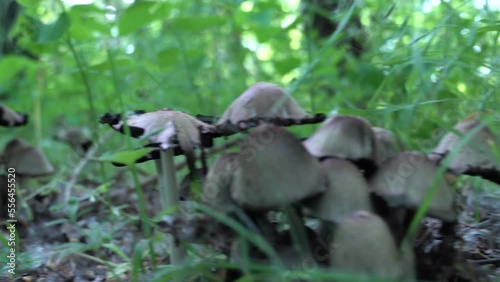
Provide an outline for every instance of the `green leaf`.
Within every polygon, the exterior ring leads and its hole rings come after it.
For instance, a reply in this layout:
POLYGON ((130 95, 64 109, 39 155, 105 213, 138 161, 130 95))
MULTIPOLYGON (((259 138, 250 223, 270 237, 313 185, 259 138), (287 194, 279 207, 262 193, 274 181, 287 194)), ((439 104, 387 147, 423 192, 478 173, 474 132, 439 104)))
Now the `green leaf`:
POLYGON ((221 17, 217 16, 205 16, 201 17, 191 17, 177 18, 170 23, 170 28, 174 30, 180 30, 192 32, 198 32, 212 28, 220 28, 221 25, 225 23, 225 19, 221 17))
POLYGON ((478 28, 476 32, 478 33, 478 34, 492 31, 496 31, 496 32, 500 31, 500 24, 491 24, 493 25, 489 25, 482 27, 478 28))
POLYGON ((46 43, 58 40, 60 38, 67 32, 70 26, 70 19, 67 13, 61 13, 58 19, 54 23, 50 24, 44 24, 40 22, 38 25, 36 40, 37 43, 46 43))
POLYGON ((132 279, 133 281, 137 281, 137 278, 141 269, 144 268, 142 264, 144 259, 145 253, 144 251, 147 249, 147 241, 145 240, 141 240, 135 245, 132 258, 132 277, 136 279, 132 279))
POLYGON ((108 192, 110 187, 112 183, 113 182, 106 182, 102 184, 95 189, 95 192, 99 194, 103 194, 108 192))
POLYGON ((181 55, 181 51, 177 48, 166 48, 157 54, 158 58, 158 62, 160 66, 165 66, 176 65, 179 61, 179 59, 181 55))
POLYGON ((106 243, 102 245, 102 246, 109 249, 118 255, 128 263, 126 264, 130 264, 131 260, 129 256, 124 253, 122 249, 119 248, 116 244, 110 243, 106 243))
POLYGON ((289 58, 283 59, 276 59, 275 62, 275 67, 278 73, 284 75, 295 69, 299 67, 301 62, 299 58, 291 56, 287 57, 289 58))
POLYGON ((125 151, 114 153, 109 153, 109 152, 104 154, 100 157, 97 159, 100 161, 108 161, 126 165, 129 166, 136 162, 139 159, 145 155, 153 150, 153 148, 140 148, 142 149, 135 150, 125 151))
POLYGON ((0 60, 0 85, 10 83, 19 72, 23 71, 28 74, 31 70, 35 71, 38 64, 30 60, 25 57, 11 55, 4 57, 0 60))
POLYGON ((69 16, 71 21, 70 32, 72 38, 83 40, 90 39, 94 37, 99 34, 110 34, 110 28, 105 16, 106 10, 100 9, 94 5, 88 4, 90 5, 76 5, 71 8, 69 12, 69 16))
POLYGON ((17 0, 18 3, 26 7, 32 7, 36 6, 41 2, 38 0, 17 0))
MULTIPOLYGON (((111 64, 109 60, 105 60, 103 61, 95 64, 89 67, 89 71, 94 71, 100 73, 105 72, 109 72, 111 68, 111 64)), ((131 67, 133 63, 133 62, 130 57, 121 57, 115 59, 114 64, 113 66, 118 69, 131 67)))
POLYGON ((137 2, 127 8, 119 19, 118 24, 120 35, 125 35, 130 33, 156 20, 164 18, 168 13, 169 8, 166 3, 161 3, 145 1, 140 1, 142 2, 137 2))

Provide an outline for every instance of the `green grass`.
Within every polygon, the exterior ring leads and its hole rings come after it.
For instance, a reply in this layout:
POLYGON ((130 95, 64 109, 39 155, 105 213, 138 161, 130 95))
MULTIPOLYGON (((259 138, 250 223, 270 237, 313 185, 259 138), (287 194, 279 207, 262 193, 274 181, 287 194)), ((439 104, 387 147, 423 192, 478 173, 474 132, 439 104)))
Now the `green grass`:
MULTIPOLYGON (((410 1, 394 3, 378 0, 357 1, 340 12, 322 11, 338 23, 336 30, 324 38, 317 38, 314 32, 304 33, 304 27, 311 21, 310 14, 303 14, 308 1, 247 1, 242 6, 240 1, 140 1, 132 6, 116 0, 108 3, 115 7, 115 20, 108 20, 110 12, 100 0, 88 5, 69 6, 65 1, 38 1, 22 0, 24 9, 7 35, 0 33, 0 43, 15 38, 19 47, 37 56, 36 61, 25 58, 20 51, 6 55, 0 52, 0 101, 18 111, 30 114, 30 124, 23 128, 1 129, 0 146, 14 137, 20 137, 41 148, 58 170, 55 175, 44 179, 32 190, 22 192, 26 200, 59 192, 58 187, 68 182, 82 156, 52 138, 57 131, 56 120, 63 116, 68 125, 89 128, 96 142, 112 129, 98 125, 98 119, 104 112, 124 112, 137 109, 152 110, 167 107, 192 113, 220 116, 230 102, 255 81, 268 81, 282 85, 307 111, 359 115, 369 120, 373 125, 388 128, 397 134, 409 150, 418 150, 428 153, 438 142, 432 135, 434 130, 449 131, 456 122, 474 112, 491 109, 497 119, 483 117, 493 129, 498 130, 500 97, 495 90, 500 88, 498 50, 500 31, 498 20, 499 10, 474 7, 474 1, 442 2, 428 11, 421 8, 430 1, 410 1), (346 36, 361 34, 364 50, 360 58, 350 54, 346 36), (351 22, 358 16, 363 32, 357 31, 351 22), (265 58, 261 50, 268 50, 265 58)), ((73 225, 89 213, 80 209, 81 204, 95 200, 107 208, 100 216, 113 222, 117 229, 123 224, 136 224, 140 221, 144 229, 144 238, 136 243, 132 254, 124 254, 97 232, 85 236, 102 238, 90 244, 66 244, 57 253, 62 256, 79 255, 107 265, 115 278, 121 273, 130 273, 135 282, 150 274, 158 280, 188 277, 198 270, 205 281, 215 281, 211 268, 239 268, 236 263, 205 258, 192 252, 185 265, 173 267, 155 261, 161 256, 152 251, 156 242, 162 238, 146 213, 145 187, 140 186, 140 174, 156 175, 153 164, 131 165, 124 179, 114 179, 119 169, 102 160, 118 152, 129 151, 141 146, 143 140, 135 140, 116 133, 105 139, 94 156, 82 169, 73 188, 81 195, 71 198, 67 217, 51 224, 66 222, 73 225), (130 185, 138 196, 140 215, 128 214, 109 201, 109 192, 130 185), (120 262, 107 262, 105 253, 87 254, 102 247, 118 255, 120 262), (99 183, 96 187, 82 184, 87 178, 99 183)), ((288 282, 292 276, 311 280, 374 281, 369 278, 316 269, 310 270, 284 271, 281 259, 269 243, 237 221, 198 204, 194 204, 198 212, 207 214, 231 228, 251 246, 258 247, 271 261, 270 265, 247 262, 248 275, 238 281, 257 281, 271 277, 288 282)), ((431 189, 426 200, 416 214, 407 236, 411 239, 430 203, 435 189, 431 189)), ((298 136, 307 137, 318 127, 309 125, 290 129, 298 136)), ((32 265, 29 253, 21 252, 18 260, 28 269, 32 265)), ((434 182, 445 173, 444 165, 454 157, 453 152, 444 161, 434 182)), ((473 133, 468 133, 460 143, 464 146, 470 141, 473 133)), ((108 235, 114 238, 120 236, 117 231, 108 235)), ((498 190, 494 184, 487 189, 498 190)), ((54 205, 53 210, 64 209, 54 205)))

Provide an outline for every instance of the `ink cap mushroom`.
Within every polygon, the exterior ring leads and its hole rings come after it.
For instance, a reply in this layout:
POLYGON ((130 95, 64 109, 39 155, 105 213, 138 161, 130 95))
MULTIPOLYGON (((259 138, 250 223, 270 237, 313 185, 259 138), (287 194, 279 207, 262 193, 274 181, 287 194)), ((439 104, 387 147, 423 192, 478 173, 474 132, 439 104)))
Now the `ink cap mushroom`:
POLYGON ((109 125, 114 129, 125 134, 124 120, 130 130, 131 136, 137 138, 147 136, 151 143, 163 147, 172 147, 173 144, 177 144, 187 156, 191 156, 193 148, 206 147, 210 147, 213 145, 212 138, 218 136, 214 126, 203 122, 181 111, 166 108, 150 112, 140 111, 135 111, 131 113, 123 119, 120 114, 113 114, 107 113, 101 117, 100 122, 109 125), (166 130, 165 126, 168 122, 172 122, 175 132, 172 141, 164 141, 172 137, 170 131, 166 130))
POLYGON ((341 224, 335 229, 332 242, 334 251, 330 259, 330 264, 332 268, 358 274, 372 275, 381 278, 411 280, 415 279, 415 261, 413 251, 410 246, 400 253, 389 228, 382 218, 375 214, 365 211, 355 211, 350 215, 345 217, 341 224))
POLYGON ((325 191, 326 180, 322 172, 319 161, 308 153, 298 138, 282 127, 270 124, 262 124, 251 131, 245 141, 241 145, 239 160, 240 172, 235 175, 231 188, 231 197, 243 208, 249 210, 264 210, 291 204, 325 191))
MULTIPOLYGON (((212 146, 212 134, 216 132, 213 126, 202 122, 191 116, 183 112, 165 108, 150 112, 136 111, 129 115, 123 120, 120 114, 106 114, 101 117, 100 122, 109 125, 114 129, 123 133, 127 133, 127 127, 132 137, 147 137, 153 146, 158 146, 160 160, 157 164, 157 168, 159 172, 160 194, 162 203, 164 208, 179 207, 179 190, 176 175, 176 171, 173 158, 176 152, 182 152, 185 156, 192 175, 197 175, 194 163, 195 161, 194 148, 206 145, 212 146), (173 150, 175 147, 179 147, 180 151, 173 150)), ((184 247, 178 246, 171 239, 171 257, 173 264, 180 264, 183 260, 185 253, 184 247)))
POLYGON ((360 167, 367 170, 373 170, 376 159, 376 142, 374 133, 369 122, 361 117, 345 115, 336 115, 329 118, 322 123, 321 127, 314 132, 312 136, 305 140, 303 144, 311 154, 317 157, 335 157, 347 159, 353 161, 360 167))
POLYGON ((432 152, 429 157, 435 162, 440 163, 448 154, 454 150, 459 150, 447 166, 450 171, 456 174, 465 174, 475 176, 479 176, 494 182, 500 184, 500 157, 494 153, 493 147, 500 148, 500 143, 498 138, 491 129, 487 127, 479 120, 467 118, 463 120, 454 126, 454 130, 463 135, 461 137, 454 132, 449 132, 445 134, 437 146, 432 152), (473 134, 472 139, 459 149, 458 146, 462 139, 469 134, 473 134), (473 131, 478 131, 474 134, 473 131))
POLYGON ((311 213, 311 216, 316 217, 322 220, 338 223, 345 217, 358 210, 373 211, 370 199, 368 183, 367 182, 358 168, 348 160, 336 158, 326 158, 321 163, 323 171, 327 178, 328 182, 326 191, 305 201, 304 204, 311 213))
POLYGON ((28 144, 19 138, 14 138, 5 145, 2 157, 2 160, 6 168, 15 168, 16 180, 23 189, 27 189, 27 180, 30 178, 44 176, 52 174, 55 170, 54 168, 41 150, 28 144))
POLYGON ((235 207, 235 203, 231 196, 231 185, 236 174, 240 172, 239 163, 239 153, 231 152, 222 155, 210 168, 203 184, 203 202, 209 206, 219 211, 226 212, 232 211, 235 207))
POLYGON ((228 135, 234 133, 256 126, 262 122, 273 123, 284 126, 296 124, 317 123, 323 121, 325 117, 321 114, 317 114, 313 116, 309 114, 289 95, 280 87, 274 84, 266 82, 257 82, 244 91, 226 110, 216 124, 218 129, 228 135))
POLYGON ((405 150, 403 145, 394 133, 384 128, 378 127, 371 127, 375 135, 376 147, 376 161, 377 165, 381 165, 383 162, 399 153, 400 152, 405 150))
MULTIPOLYGON (((424 153, 415 151, 406 151, 399 154, 385 162, 377 171, 370 181, 370 187, 374 194, 384 199, 387 204, 391 207, 402 207, 406 209, 415 210, 422 204, 428 192, 432 185, 434 177, 437 177, 439 167, 429 159, 424 153)), ((449 222, 455 221, 457 216, 454 205, 455 200, 455 196, 451 188, 446 181, 445 177, 443 176, 437 180, 436 192, 427 211, 427 215, 449 222)))

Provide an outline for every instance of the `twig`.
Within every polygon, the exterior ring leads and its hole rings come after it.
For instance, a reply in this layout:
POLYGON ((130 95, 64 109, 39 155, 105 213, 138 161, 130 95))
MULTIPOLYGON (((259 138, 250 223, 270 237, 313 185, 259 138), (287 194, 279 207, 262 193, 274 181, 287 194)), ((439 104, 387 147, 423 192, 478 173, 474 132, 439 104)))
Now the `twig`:
POLYGON ((111 134, 111 132, 107 132, 103 137, 98 140, 97 144, 89 148, 89 149, 81 159, 73 171, 69 180, 66 184, 64 188, 64 194, 63 203, 68 203, 69 199, 70 198, 73 186, 77 183, 77 179, 83 169, 86 165, 93 157, 97 151, 98 147, 103 141, 108 139, 111 134))

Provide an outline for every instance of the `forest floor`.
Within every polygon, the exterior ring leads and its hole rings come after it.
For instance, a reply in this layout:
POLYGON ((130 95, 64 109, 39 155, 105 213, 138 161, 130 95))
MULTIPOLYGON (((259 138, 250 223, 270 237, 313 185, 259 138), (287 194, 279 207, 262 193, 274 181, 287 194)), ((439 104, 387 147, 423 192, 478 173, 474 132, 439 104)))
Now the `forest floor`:
MULTIPOLYGON (((89 188, 75 189, 75 197, 87 200, 74 203, 73 207, 79 210, 78 216, 71 220, 71 206, 68 210, 70 216, 61 212, 50 208, 61 201, 61 195, 53 192, 31 198, 28 203, 34 214, 33 220, 26 220, 18 229, 20 240, 20 246, 17 264, 17 278, 13 279, 0 277, 0 281, 49 281, 53 282, 66 281, 129 281, 130 266, 124 263, 126 257, 132 258, 136 242, 145 237, 136 217, 123 216, 140 214, 134 188, 126 185, 124 180, 118 175, 114 184, 109 187, 108 201, 113 203, 113 208, 104 201, 88 195, 89 188), (108 279, 115 274, 118 278, 108 279)), ((461 211, 456 229, 456 239, 454 243, 455 254, 442 254, 443 237, 439 232, 440 221, 426 217, 414 245, 417 255, 418 271, 428 273, 417 273, 420 278, 431 277, 436 281, 499 281, 500 277, 500 191, 493 193, 478 192, 466 186, 461 192, 459 204, 461 211)), ((148 204, 148 213, 152 215, 160 209, 155 179, 150 176, 143 176, 142 181, 148 204)), ((156 240, 155 249, 157 264, 168 264, 167 246, 160 240, 156 240)), ((101 184, 86 180, 79 183, 78 187, 99 187, 101 184)))

